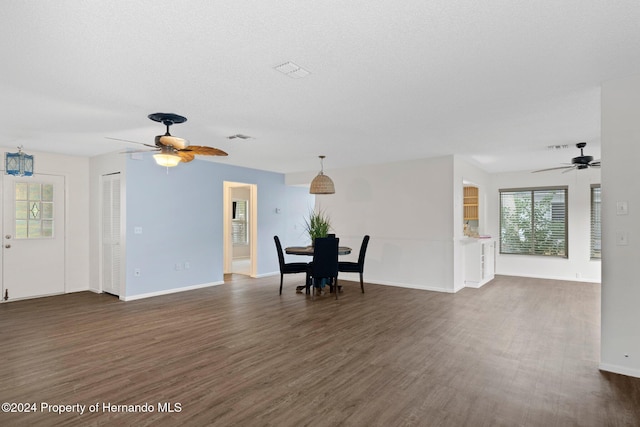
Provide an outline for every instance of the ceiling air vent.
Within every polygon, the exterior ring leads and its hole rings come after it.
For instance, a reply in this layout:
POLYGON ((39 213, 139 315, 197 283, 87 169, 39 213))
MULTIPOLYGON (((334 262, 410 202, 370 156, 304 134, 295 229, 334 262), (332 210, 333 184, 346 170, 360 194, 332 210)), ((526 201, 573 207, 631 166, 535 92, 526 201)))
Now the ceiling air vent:
POLYGON ((551 151, 561 150, 568 149, 570 145, 564 144, 560 145, 551 145, 547 146, 547 149, 551 151))
POLYGON ((241 134, 237 134, 233 135, 227 136, 227 139, 242 139, 244 140, 252 138, 252 137, 247 135, 241 134))
POLYGON ((290 61, 289 61, 275 67, 274 69, 292 78, 302 78, 307 76, 311 73, 309 71, 290 61))

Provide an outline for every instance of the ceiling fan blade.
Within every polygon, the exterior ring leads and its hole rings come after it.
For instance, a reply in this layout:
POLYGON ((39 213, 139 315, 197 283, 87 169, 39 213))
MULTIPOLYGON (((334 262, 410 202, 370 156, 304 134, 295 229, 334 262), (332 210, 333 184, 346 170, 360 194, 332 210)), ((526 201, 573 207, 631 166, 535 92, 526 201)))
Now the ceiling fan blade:
POLYGON ((561 167, 557 167, 544 169, 533 171, 530 173, 535 173, 549 171, 556 170, 565 169, 569 170, 574 168, 574 166, 559 166, 561 167))
POLYGON ((124 142, 137 144, 146 146, 148 147, 157 148, 157 146, 149 144, 139 142, 135 141, 127 140, 118 138, 106 137, 104 138, 108 139, 124 142))
POLYGON ((597 163, 593 163, 589 164, 589 167, 600 168, 601 168, 601 166, 600 162, 595 162, 597 163))
POLYGON ((219 149, 211 147, 205 146, 189 146, 184 149, 178 151, 183 151, 190 152, 197 155, 222 156, 227 156, 227 153, 219 149))
POLYGON ((571 166, 571 167, 566 169, 566 170, 562 172, 563 174, 566 173, 570 172, 570 171, 578 168, 575 166, 571 166))
POLYGON ((185 163, 190 162, 195 159, 195 154, 191 152, 187 151, 179 150, 178 149, 177 154, 181 159, 181 161, 185 163))
POLYGON ((147 149, 133 150, 121 151, 120 154, 142 153, 146 153, 160 151, 159 147, 155 149, 147 149))

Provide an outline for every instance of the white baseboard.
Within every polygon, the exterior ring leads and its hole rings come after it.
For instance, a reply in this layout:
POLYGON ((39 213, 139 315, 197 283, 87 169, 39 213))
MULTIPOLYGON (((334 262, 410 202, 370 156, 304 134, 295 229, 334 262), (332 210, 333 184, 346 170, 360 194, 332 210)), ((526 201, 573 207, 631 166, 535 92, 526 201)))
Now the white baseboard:
MULTIPOLYGON (((456 291, 452 289, 448 289, 440 287, 436 287, 410 284, 394 282, 382 281, 377 281, 365 280, 365 283, 380 285, 397 287, 422 290, 440 292, 451 293, 455 293, 456 291)), ((337 279, 340 280, 340 275, 337 279)))
POLYGON ((496 271, 496 275, 507 276, 520 277, 551 280, 568 281, 578 282, 585 283, 601 283, 600 279, 593 279, 583 278, 577 279, 577 278, 557 276, 541 275, 514 274, 502 273, 497 273, 496 271))
POLYGON ((637 369, 633 369, 621 366, 613 365, 604 363, 600 363, 599 368, 601 371, 605 371, 632 377, 640 378, 640 370, 637 369))
POLYGON ((164 295, 180 292, 188 291, 193 290, 225 284, 223 280, 218 282, 214 282, 202 284, 183 287, 164 290, 148 293, 129 296, 119 296, 120 300, 125 301, 130 301, 147 298, 164 295))
POLYGON ((250 276, 256 278, 261 278, 273 276, 277 276, 281 273, 278 271, 275 272, 265 273, 254 275, 256 276, 250 276))

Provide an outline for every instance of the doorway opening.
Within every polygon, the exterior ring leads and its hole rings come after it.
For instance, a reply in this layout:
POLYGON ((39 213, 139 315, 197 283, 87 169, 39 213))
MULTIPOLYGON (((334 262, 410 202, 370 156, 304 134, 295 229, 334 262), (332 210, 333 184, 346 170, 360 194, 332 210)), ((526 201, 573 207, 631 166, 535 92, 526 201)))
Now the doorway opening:
POLYGON ((256 256, 257 250, 257 185, 244 183, 224 181, 224 188, 224 274, 240 274, 256 278, 257 262, 256 256))

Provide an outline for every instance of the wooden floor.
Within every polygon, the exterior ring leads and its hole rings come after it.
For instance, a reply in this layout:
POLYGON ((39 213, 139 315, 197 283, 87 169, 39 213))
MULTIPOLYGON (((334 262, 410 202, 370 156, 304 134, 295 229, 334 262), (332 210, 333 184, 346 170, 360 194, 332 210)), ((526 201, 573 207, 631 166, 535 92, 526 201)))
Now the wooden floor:
POLYGON ((49 426, 59 425, 250 426, 640 426, 640 380, 598 371, 600 286, 593 284, 501 277, 479 289, 468 289, 452 294, 370 285, 362 295, 357 283, 346 283, 338 301, 328 294, 313 300, 293 290, 303 277, 287 276, 282 297, 278 295, 279 277, 252 279, 237 278, 217 287, 129 302, 88 292, 0 304, 0 402, 37 403, 37 413, 0 413, 0 425, 49 426), (42 404, 86 404, 85 414, 40 412, 42 404), (152 406, 154 412, 109 412, 103 405, 146 405, 152 406), (98 410, 89 414, 90 405, 97 404, 98 410))

